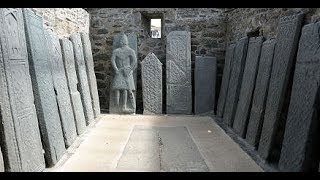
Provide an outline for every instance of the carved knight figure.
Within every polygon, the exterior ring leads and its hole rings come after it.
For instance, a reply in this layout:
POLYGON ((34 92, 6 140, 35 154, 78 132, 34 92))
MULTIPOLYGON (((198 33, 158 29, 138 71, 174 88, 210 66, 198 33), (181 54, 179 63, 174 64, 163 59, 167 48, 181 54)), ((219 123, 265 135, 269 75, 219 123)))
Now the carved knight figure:
POLYGON ((135 70, 137 61, 135 51, 128 46, 128 40, 127 36, 123 33, 120 38, 120 47, 114 50, 112 54, 112 58, 111 61, 114 72, 114 76, 112 86, 112 90, 115 91, 116 104, 122 113, 133 113, 136 108, 136 104, 134 95, 133 91, 135 91, 135 85, 133 75, 133 71, 135 70), (128 108, 127 102, 128 96, 131 104, 133 109, 128 108), (120 97, 121 97, 122 101, 120 105, 120 97))

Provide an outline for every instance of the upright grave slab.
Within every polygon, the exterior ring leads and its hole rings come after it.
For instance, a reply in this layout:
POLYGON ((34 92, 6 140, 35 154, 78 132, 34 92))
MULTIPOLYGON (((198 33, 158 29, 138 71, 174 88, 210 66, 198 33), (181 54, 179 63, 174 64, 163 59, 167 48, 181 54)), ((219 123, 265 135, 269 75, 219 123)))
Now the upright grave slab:
POLYGON ((195 99, 194 108, 195 114, 198 114, 207 113, 214 110, 215 104, 215 89, 216 85, 217 65, 217 61, 215 57, 201 56, 196 56, 195 63, 195 71, 194 75, 195 89, 195 99))
POLYGON ((229 45, 226 51, 224 68, 223 70, 223 74, 220 91, 217 106, 217 110, 216 115, 221 118, 222 118, 224 112, 226 97, 227 99, 227 94, 230 77, 232 66, 234 56, 235 44, 230 44, 232 45, 229 45))
POLYGON ((265 107, 270 77, 271 73, 275 43, 276 42, 273 38, 272 40, 268 40, 264 42, 262 46, 260 59, 259 64, 259 68, 257 76, 255 88, 253 96, 251 110, 249 118, 248 126, 246 134, 246 139, 248 143, 255 147, 257 146, 260 138, 263 121, 263 118, 265 107))
POLYGON ((254 88, 255 86, 256 78, 260 56, 261 49, 263 41, 263 37, 259 36, 261 37, 253 37, 249 39, 248 49, 247 53, 245 69, 244 70, 242 82, 239 97, 239 101, 237 107, 233 125, 233 128, 236 133, 242 137, 244 137, 246 132, 251 105, 254 88))
POLYGON ((247 51, 248 42, 248 38, 244 37, 239 40, 236 44, 232 66, 228 88, 227 96, 225 104, 224 112, 223 117, 223 122, 229 126, 232 126, 235 113, 239 98, 239 93, 241 85, 243 74, 245 63, 247 51))
POLYGON ((87 126, 88 125, 92 122, 94 121, 94 116, 93 109, 91 101, 90 89, 89 86, 85 63, 83 50, 80 33, 73 33, 70 37, 70 39, 73 45, 73 49, 75 61, 75 65, 79 84, 78 87, 80 92, 81 98, 83 104, 83 108, 86 121, 87 126))
POLYGON ((60 42, 62 50, 62 55, 66 74, 71 100, 72 107, 75 119, 75 123, 78 135, 82 134, 85 130, 86 126, 86 123, 83 109, 83 105, 82 103, 80 94, 77 88, 78 84, 78 80, 76 72, 75 63, 74 57, 73 46, 71 41, 65 38, 60 40, 60 42))
POLYGON ((282 171, 308 171, 313 167, 318 166, 318 162, 316 158, 317 154, 315 147, 317 144, 319 133, 316 132, 319 130, 319 121, 318 117, 320 108, 320 88, 319 84, 320 80, 320 22, 317 23, 309 24, 303 27, 300 40, 295 69, 291 96, 287 119, 279 164, 279 169, 282 171))
POLYGON ((29 71, 29 66, 22 10, 19 8, 0 8, 0 25, 1 29, 0 36, 0 90, 0 110, 1 114, 0 119, 1 120, 0 127, 2 139, 1 144, 4 162, 6 162, 5 166, 5 170, 11 172, 28 171, 26 172, 41 171, 45 169, 45 163, 43 155, 41 139, 38 121, 34 102, 34 98, 31 79, 29 71))
POLYGON ((166 84, 167 93, 166 108, 166 112, 169 114, 192 114, 192 93, 191 70, 191 33, 186 31, 172 31, 167 35, 166 58, 166 84))
POLYGON ((162 64, 159 60, 154 54, 155 53, 149 53, 141 63, 141 74, 142 80, 143 102, 143 114, 161 114, 162 112, 162 64))
POLYGON ((279 124, 280 120, 280 115, 283 107, 283 103, 285 98, 288 84, 289 77, 294 61, 295 55, 297 50, 298 42, 302 24, 303 14, 296 14, 296 15, 281 17, 279 23, 277 37, 277 42, 275 48, 273 65, 270 80, 270 82, 267 99, 261 136, 259 144, 258 151, 261 157, 265 159, 269 159, 272 150, 274 146, 275 135, 278 129, 279 124))

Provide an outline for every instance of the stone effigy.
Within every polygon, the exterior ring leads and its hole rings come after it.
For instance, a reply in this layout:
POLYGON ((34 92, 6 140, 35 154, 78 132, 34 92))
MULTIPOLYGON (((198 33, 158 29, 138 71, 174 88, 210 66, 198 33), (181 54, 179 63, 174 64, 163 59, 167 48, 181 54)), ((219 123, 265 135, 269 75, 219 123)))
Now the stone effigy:
POLYGON ((137 57, 137 39, 135 34, 131 34, 127 35, 123 33, 121 33, 114 37, 113 46, 112 58, 111 60, 113 69, 110 95, 110 99, 109 112, 111 113, 130 114, 135 113, 136 109, 136 99, 135 101, 136 93, 136 79, 137 57))
POLYGON ((87 76, 86 67, 85 63, 83 50, 80 33, 73 33, 70 37, 70 39, 73 45, 73 49, 75 61, 75 65, 78 79, 78 89, 80 93, 83 106, 84 113, 87 125, 94 121, 94 115, 91 100, 90 90, 87 76))
POLYGON ((226 51, 224 68, 223 70, 223 74, 220 91, 217 106, 217 110, 216 115, 221 118, 222 118, 224 112, 225 104, 228 88, 230 77, 232 66, 232 64, 234 56, 235 44, 230 44, 232 45, 229 45, 226 51))
POLYGON ((166 112, 169 114, 192 114, 192 96, 191 73, 191 33, 186 31, 172 31, 167 35, 166 58, 167 59, 166 64, 166 89, 167 87, 166 112))
POLYGON ((3 155, 2 156, 1 146, 0 149, 0 172, 4 172, 4 168, 3 155))
POLYGON ((269 87, 267 99, 261 136, 259 144, 258 151, 261 157, 265 159, 269 159, 272 152, 271 152, 274 146, 275 135, 278 129, 279 124, 280 120, 280 116, 282 109, 284 100, 286 96, 286 92, 288 84, 289 76, 294 63, 294 59, 296 52, 303 19, 303 14, 296 14, 296 15, 281 17, 279 23, 277 37, 277 42, 275 48, 274 57, 269 87))
POLYGON ((262 46, 260 59, 259 64, 259 68, 257 76, 255 88, 253 96, 251 110, 247 130, 246 137, 245 137, 248 143, 255 147, 257 146, 260 138, 263 121, 263 117, 265 108, 266 101, 268 88, 271 72, 275 44, 276 40, 272 39, 264 42, 262 46))
POLYGON ((217 61, 215 57, 201 56, 196 56, 195 63, 195 71, 194 76, 195 88, 195 92, 194 113, 197 114, 207 113, 211 111, 212 112, 214 111, 215 103, 215 89, 216 85, 217 65, 217 61))
POLYGON ((248 38, 244 37, 239 40, 236 44, 233 61, 228 88, 227 96, 225 104, 224 112, 223 117, 223 122, 229 126, 232 126, 239 97, 239 91, 240 91, 243 74, 245 63, 247 51, 248 42, 248 38))
POLYGON ((159 60, 154 54, 155 53, 149 53, 141 63, 141 74, 142 80, 143 102, 143 114, 161 114, 162 112, 162 64, 159 60))
POLYGON ((29 72, 29 67, 22 11, 20 8, 0 8, 0 25, 1 29, 0 36, 0 42, 1 46, 0 51, 0 103, 1 147, 5 164, 5 170, 10 172, 29 171, 27 172, 42 171, 45 167, 38 121, 34 101, 31 78, 29 72))
POLYGON ((90 36, 86 33, 81 33, 81 38, 83 46, 84 57, 86 65, 87 74, 88 78, 88 82, 90 89, 90 93, 92 101, 92 105, 95 119, 100 113, 100 107, 98 91, 97 87, 97 83, 95 74, 94 69, 94 65, 92 53, 91 44, 89 37, 90 36))
POLYGON ((318 132, 319 124, 318 113, 320 109, 320 88, 319 84, 320 80, 320 53, 319 49, 320 43, 320 22, 317 23, 309 24, 303 27, 299 43, 299 47, 297 55, 297 62, 296 62, 291 96, 287 119, 279 164, 279 169, 282 171, 307 171, 318 166, 318 160, 316 159, 317 153, 315 148, 318 142, 318 132))
POLYGON ((75 123, 78 135, 82 134, 85 130, 86 126, 86 122, 84 114, 83 105, 82 103, 80 94, 77 88, 78 84, 78 79, 77 77, 75 64, 74 55, 72 43, 71 41, 65 38, 60 40, 61 47, 62 49, 62 53, 65 70, 69 89, 70 93, 72 107, 75 119, 75 123))
POLYGON ((244 70, 243 75, 239 97, 239 101, 236 110, 236 112, 233 124, 233 128, 234 130, 239 136, 244 137, 245 135, 249 117, 248 117, 251 109, 251 105, 254 87, 255 87, 256 78, 260 56, 261 49, 263 41, 263 37, 259 36, 261 37, 253 37, 249 39, 248 50, 247 52, 246 63, 244 70))

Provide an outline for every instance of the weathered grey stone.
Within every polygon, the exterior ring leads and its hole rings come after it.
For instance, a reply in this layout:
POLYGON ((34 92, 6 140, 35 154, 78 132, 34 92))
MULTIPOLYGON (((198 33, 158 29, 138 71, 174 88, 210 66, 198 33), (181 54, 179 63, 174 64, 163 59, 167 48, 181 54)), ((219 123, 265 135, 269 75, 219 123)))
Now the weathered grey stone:
POLYGON ((86 122, 83 109, 83 105, 82 103, 80 94, 77 88, 78 86, 78 80, 76 72, 75 62, 74 57, 73 46, 71 41, 65 38, 60 40, 61 47, 62 49, 62 53, 64 64, 67 80, 69 88, 69 92, 70 94, 73 111, 75 117, 75 121, 77 132, 78 135, 82 134, 85 130, 86 126, 86 122))
POLYGON ((100 113, 100 107, 98 91, 97 87, 97 83, 94 69, 94 65, 92 53, 91 44, 88 33, 83 33, 82 31, 81 36, 81 38, 83 46, 84 57, 86 65, 87 74, 88 78, 88 83, 90 88, 90 92, 92 103, 93 110, 94 114, 94 117, 97 117, 100 113))
POLYGON ((269 159, 272 150, 274 146, 274 142, 275 134, 278 129, 280 117, 281 112, 286 94, 288 83, 290 73, 294 63, 294 59, 296 52, 303 18, 303 14, 296 14, 298 15, 287 16, 280 18, 278 29, 277 38, 277 42, 275 47, 274 58, 270 80, 267 99, 261 136, 259 144, 258 151, 261 157, 265 159, 269 159))
POLYGON ((154 54, 155 53, 149 53, 141 63, 141 76, 142 80, 143 102, 143 114, 161 114, 162 112, 162 64, 159 60, 154 54))
MULTIPOLYGON (((128 47, 127 48, 132 50, 125 50, 131 53, 129 54, 128 53, 124 53, 125 57, 121 57, 126 59, 131 54, 135 54, 135 60, 131 58, 130 65, 133 70, 133 72, 126 81, 126 84, 134 87, 130 87, 132 94, 129 91, 129 99, 128 97, 126 103, 124 103, 126 95, 123 93, 128 93, 127 90, 120 92, 119 101, 119 105, 116 104, 118 97, 116 94, 117 90, 115 90, 114 86, 116 81, 115 76, 115 72, 113 68, 112 75, 112 80, 110 94, 109 112, 112 113, 124 113, 123 108, 122 108, 124 104, 128 105, 127 108, 128 108, 127 113, 135 113, 136 111, 136 101, 135 103, 137 84, 136 86, 137 78, 137 37, 135 33, 130 33, 126 35, 128 43, 128 47)), ((123 33, 119 33, 114 37, 113 42, 113 55, 115 63, 118 67, 121 67, 121 65, 116 63, 118 58, 120 58, 120 55, 123 51, 117 48, 121 48, 120 41, 123 37, 123 33), (117 54, 115 50, 119 51, 117 54)), ((119 73, 124 72, 123 70, 119 73)))
POLYGON ((49 31, 45 31, 49 52, 50 57, 50 61, 52 72, 54 87, 56 94, 59 109, 62 128, 66 147, 69 147, 74 141, 77 135, 74 116, 70 98, 67 80, 65 71, 63 61, 60 42, 58 37, 54 33, 49 31))
POLYGON ((255 86, 256 78, 260 56, 261 49, 263 41, 263 37, 253 37, 249 39, 249 41, 247 55, 246 59, 246 63, 243 74, 243 77, 240 90, 239 99, 233 124, 233 128, 236 133, 242 137, 244 137, 246 132, 249 117, 248 117, 251 109, 251 105, 254 88, 255 86))
POLYGON ((24 9, 23 12, 25 20, 25 26, 28 51, 29 55, 30 73, 32 81, 36 110, 40 127, 40 131, 42 136, 42 142, 45 152, 45 157, 48 165, 53 166, 65 152, 65 145, 64 140, 57 102, 55 91, 54 89, 53 78, 51 70, 50 58, 49 55, 51 55, 48 51, 43 26, 43 22, 41 17, 33 13, 33 11, 29 9, 24 9))
POLYGON ((268 87, 270 78, 273 58, 275 43, 276 42, 273 38, 272 40, 268 40, 264 42, 262 46, 260 59, 259 64, 259 68, 257 76, 255 88, 253 96, 251 109, 246 136, 246 139, 248 143, 255 147, 257 146, 260 138, 263 121, 263 118, 265 107, 267 96, 268 87))
POLYGON ((239 40, 236 44, 234 55, 234 58, 232 64, 232 68, 229 81, 228 88, 227 96, 225 104, 224 112, 223 117, 223 122, 229 126, 232 126, 239 97, 239 91, 240 91, 243 74, 246 58, 248 42, 248 38, 244 37, 239 40))
POLYGON ((195 63, 194 81, 195 85, 195 97, 194 108, 195 114, 199 114, 206 113, 211 111, 213 112, 215 105, 215 89, 216 85, 217 65, 217 59, 214 57, 200 56, 196 56, 195 63))
POLYGON ((317 153, 320 153, 315 151, 315 147, 318 142, 318 134, 317 132, 319 125, 318 113, 320 109, 319 103, 320 97, 319 85, 320 77, 320 53, 319 49, 320 43, 320 22, 317 23, 309 24, 303 27, 300 40, 295 69, 290 102, 287 119, 279 164, 279 169, 282 171, 307 171, 314 167, 318 167, 317 153))
MULTIPOLYGON (((0 172, 4 172, 4 166, 3 157, 1 149, 1 146, 0 149, 0 172)), ((1 117, 0 116, 0 118, 1 118, 1 117)))
POLYGON ((167 43, 166 50, 166 90, 167 88, 166 112, 169 114, 192 114, 192 102, 191 67, 191 33, 186 31, 173 31, 168 34, 166 39, 167 43))
POLYGON ((34 101, 31 78, 29 72, 29 67, 23 18, 22 10, 18 8, 0 8, 0 25, 1 29, 0 36, 0 42, 1 46, 0 51, 0 95, 1 145, 3 156, 5 162, 5 170, 10 172, 27 171, 42 171, 45 167, 38 121, 34 101))
POLYGON ((226 51, 224 67, 223 71, 223 75, 221 85, 218 101, 217 106, 217 110, 216 114, 218 117, 222 118, 224 112, 226 97, 227 99, 227 94, 230 77, 232 66, 234 56, 235 44, 230 44, 232 45, 229 45, 226 51))
POLYGON ((81 95, 81 101, 82 99, 84 113, 87 125, 94 121, 94 116, 93 109, 91 101, 90 89, 89 87, 87 75, 86 71, 86 67, 85 63, 83 50, 80 33, 73 33, 70 37, 70 39, 73 45, 73 48, 75 60, 75 64, 78 80, 79 86, 78 84, 78 89, 81 95))

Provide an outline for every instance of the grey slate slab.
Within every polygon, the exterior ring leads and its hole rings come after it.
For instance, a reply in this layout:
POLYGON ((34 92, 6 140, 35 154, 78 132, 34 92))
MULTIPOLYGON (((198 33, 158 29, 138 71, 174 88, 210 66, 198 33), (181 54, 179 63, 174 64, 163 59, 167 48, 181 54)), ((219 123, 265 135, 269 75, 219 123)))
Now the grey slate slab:
POLYGON ((319 152, 314 151, 318 141, 318 135, 317 131, 319 126, 319 120, 316 114, 319 112, 320 108, 319 104, 320 96, 319 86, 320 78, 320 53, 319 49, 320 43, 320 22, 306 25, 302 29, 294 75, 292 91, 283 141, 279 163, 279 170, 284 171, 296 172, 309 170, 313 166, 317 166, 318 162, 315 158, 319 152))
POLYGON ((90 93, 92 101, 93 110, 94 114, 94 117, 97 117, 100 113, 100 105, 98 91, 97 86, 97 82, 94 70, 94 65, 92 53, 91 43, 89 37, 89 35, 90 34, 81 32, 81 38, 83 46, 84 57, 86 65, 87 74, 88 78, 88 82, 90 89, 90 93))
POLYGON ((4 164, 3 157, 1 149, 1 146, 0 149, 0 172, 4 172, 4 164))
POLYGON ((143 102, 143 114, 161 114, 162 112, 162 64, 159 60, 154 54, 155 53, 149 53, 141 63, 141 76, 142 80, 143 102))
POLYGON ((194 108, 195 114, 200 114, 205 113, 212 112, 214 111, 215 103, 215 90, 216 86, 217 66, 217 62, 216 57, 202 56, 196 56, 195 63, 194 81, 195 85, 195 97, 194 108))
POLYGON ((29 72, 29 66, 22 10, 19 8, 0 8, 0 25, 1 29, 0 36, 0 42, 1 46, 0 51, 0 91, 1 133, 1 149, 3 154, 3 158, 5 162, 5 170, 11 172, 17 172, 26 171, 30 172, 37 171, 42 171, 45 167, 45 163, 42 150, 42 146, 38 121, 34 101, 31 78, 29 72))
POLYGON ((230 77, 232 66, 234 56, 235 44, 230 44, 232 45, 229 45, 226 51, 224 67, 223 71, 223 75, 221 85, 219 96, 218 98, 217 109, 216 115, 221 118, 223 118, 223 116, 225 105, 225 100, 226 102, 228 88, 230 77))
POLYGON ((282 110, 283 104, 288 86, 289 75, 290 75, 295 60, 294 58, 297 50, 298 42, 302 24, 303 14, 296 14, 296 15, 281 17, 279 23, 277 37, 277 42, 275 48, 273 64, 270 80, 270 82, 267 99, 263 125, 258 150, 258 152, 262 158, 269 159, 272 150, 274 146, 275 134, 279 126, 281 110, 282 110))
POLYGON ((261 36, 259 37, 253 37, 249 39, 248 49, 247 54, 246 60, 246 64, 244 69, 242 82, 239 97, 239 101, 237 107, 235 116, 233 124, 233 128, 234 130, 239 136, 244 137, 245 135, 248 123, 249 117, 248 118, 251 108, 252 98, 255 85, 259 62, 261 49, 263 41, 263 37, 261 36))
POLYGON ((271 73, 275 43, 276 43, 275 39, 271 39, 273 40, 268 40, 264 42, 262 46, 258 72, 252 102, 251 110, 249 118, 248 126, 246 134, 246 141, 250 144, 255 147, 257 146, 260 138, 263 121, 263 118, 265 107, 267 95, 269 82, 271 73))
POLYGON ((69 90, 71 101, 73 111, 75 119, 75 123, 78 135, 82 134, 85 131, 86 127, 86 122, 84 114, 83 105, 80 94, 77 88, 79 83, 78 81, 75 64, 73 48, 72 42, 66 38, 64 38, 60 40, 64 65, 67 79, 69 90))
POLYGON ((166 107, 166 112, 169 114, 192 114, 192 93, 191 70, 191 33, 186 31, 172 31, 167 35, 166 40, 167 43, 166 48, 166 86, 167 92, 166 107))
POLYGON ((243 74, 245 64, 248 45, 248 39, 249 38, 245 37, 239 40, 236 44, 232 66, 228 88, 227 96, 225 104, 224 112, 223 117, 223 122, 228 125, 232 127, 235 114, 239 98, 239 93, 240 91, 243 74))

